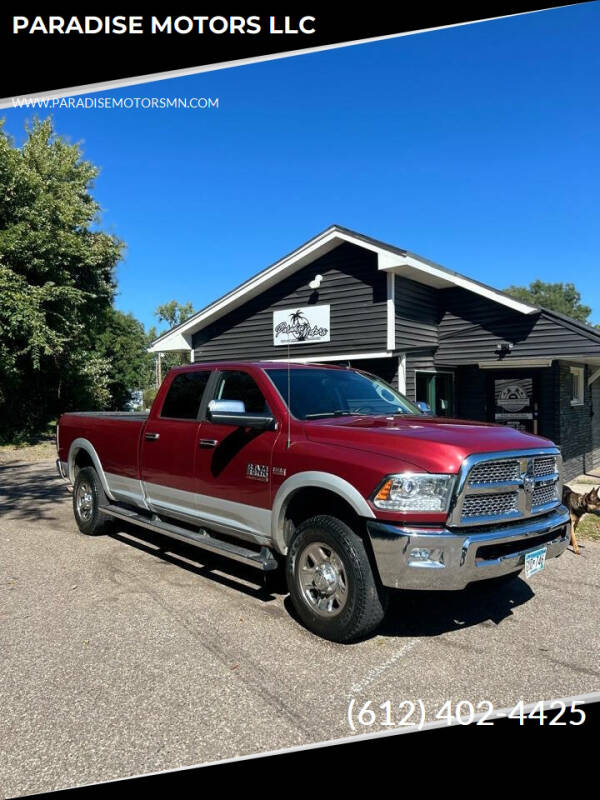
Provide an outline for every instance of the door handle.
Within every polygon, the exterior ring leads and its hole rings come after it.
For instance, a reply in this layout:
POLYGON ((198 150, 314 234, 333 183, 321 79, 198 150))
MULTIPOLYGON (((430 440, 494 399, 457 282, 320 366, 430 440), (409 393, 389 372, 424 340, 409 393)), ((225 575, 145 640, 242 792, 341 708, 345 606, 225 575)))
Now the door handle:
POLYGON ((218 445, 218 441, 213 439, 200 439, 198 444, 200 448, 208 449, 216 447, 218 445))
POLYGON ((158 440, 161 434, 157 433, 145 433, 144 436, 145 439, 151 441, 158 440))

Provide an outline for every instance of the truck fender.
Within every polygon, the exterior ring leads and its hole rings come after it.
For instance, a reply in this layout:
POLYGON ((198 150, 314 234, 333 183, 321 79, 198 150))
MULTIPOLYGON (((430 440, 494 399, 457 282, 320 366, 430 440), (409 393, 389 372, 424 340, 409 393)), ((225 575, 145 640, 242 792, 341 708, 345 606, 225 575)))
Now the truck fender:
POLYGON ((69 479, 74 483, 74 468, 76 456, 79 450, 84 450, 90 457, 94 467, 100 479, 104 491, 109 499, 114 500, 115 499, 110 491, 107 480, 98 455, 92 444, 86 439, 80 437, 73 440, 69 449, 68 460, 69 479))
POLYGON ((335 474, 317 471, 303 471, 295 474, 286 479, 279 488, 274 498, 272 511, 271 532, 273 542, 277 551, 285 555, 287 551, 287 547, 284 537, 284 524, 286 508, 292 497, 298 490, 311 487, 325 489, 336 494, 349 503, 359 517, 375 518, 375 515, 365 499, 352 484, 335 474))

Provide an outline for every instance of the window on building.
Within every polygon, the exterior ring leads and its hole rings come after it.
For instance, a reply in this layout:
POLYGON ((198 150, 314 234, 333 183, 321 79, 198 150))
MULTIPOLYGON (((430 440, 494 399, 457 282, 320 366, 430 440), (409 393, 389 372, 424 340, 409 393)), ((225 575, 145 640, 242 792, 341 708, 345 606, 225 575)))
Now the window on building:
POLYGON ((584 367, 570 367, 571 381, 571 405, 584 405, 584 367))
POLYGON ((198 415, 200 403, 211 372, 185 372, 175 377, 170 387, 162 408, 160 416, 168 418, 195 420, 198 415))
POLYGON ((415 379, 416 401, 426 403, 430 408, 433 415, 451 417, 454 413, 454 380, 452 373, 435 373, 420 371, 415 372, 415 379))

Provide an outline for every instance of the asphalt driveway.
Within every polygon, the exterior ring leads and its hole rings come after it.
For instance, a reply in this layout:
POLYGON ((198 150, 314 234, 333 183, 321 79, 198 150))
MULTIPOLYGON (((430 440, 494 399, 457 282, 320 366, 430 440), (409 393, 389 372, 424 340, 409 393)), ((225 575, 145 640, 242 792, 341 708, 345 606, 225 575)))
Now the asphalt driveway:
POLYGON ((67 485, 55 476, 53 463, 12 463, 0 467, 0 795, 13 796, 349 736, 348 705, 353 698, 357 709, 370 699, 379 717, 370 729, 354 725, 359 733, 385 729, 379 706, 389 700, 395 722, 400 718, 398 703, 421 700, 429 718, 447 701, 489 701, 496 707, 599 691, 600 543, 588 541, 578 557, 569 551, 528 582, 517 580, 511 588, 474 587, 455 594, 397 594, 379 635, 351 647, 329 643, 312 636, 294 619, 286 596, 278 586, 263 587, 256 572, 125 525, 115 535, 95 538, 81 535, 75 527, 67 485))

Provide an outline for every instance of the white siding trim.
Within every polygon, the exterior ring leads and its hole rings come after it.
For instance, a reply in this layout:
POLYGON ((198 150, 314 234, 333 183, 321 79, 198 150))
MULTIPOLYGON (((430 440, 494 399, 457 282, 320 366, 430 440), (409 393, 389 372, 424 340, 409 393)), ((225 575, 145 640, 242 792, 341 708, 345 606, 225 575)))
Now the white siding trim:
POLYGON ((395 331, 396 326, 395 299, 395 275, 390 272, 386 275, 387 281, 387 346, 388 350, 394 350, 396 338, 395 331))
POLYGON ((516 300, 490 287, 479 283, 463 276, 449 272, 412 256, 396 256, 395 262, 389 258, 389 265, 378 268, 388 271, 392 271, 398 275, 407 277, 418 282, 420 275, 427 276, 428 280, 419 281, 441 288, 455 286, 460 287, 524 314, 538 313, 539 309, 516 300))
POLYGON ((320 355, 313 356, 290 358, 268 359, 272 362, 297 363, 319 363, 377 358, 384 358, 391 357, 394 353, 386 351, 379 351, 381 352, 340 354, 319 356, 320 355))
POLYGON ((588 379, 588 386, 591 386, 599 377, 600 379, 600 368, 598 369, 592 373, 588 379))
POLYGON ((511 358, 500 361, 482 361, 478 362, 478 366, 483 369, 507 368, 530 367, 547 367, 551 366, 553 360, 559 360, 565 362, 575 362, 581 364, 587 364, 591 367, 600 368, 600 357, 596 356, 590 356, 578 354, 570 355, 557 354, 538 359, 530 358, 511 358))
POLYGON ((398 390, 401 394, 406 396, 406 354, 404 353, 399 355, 398 360, 398 390))
POLYGON ((167 352, 186 351, 192 349, 192 334, 186 334, 179 330, 177 330, 161 339, 158 345, 149 347, 147 352, 167 352))
POLYGON ((516 359, 508 361, 490 361, 478 362, 477 366, 481 369, 514 369, 524 367, 550 367, 552 364, 552 359, 516 359))

